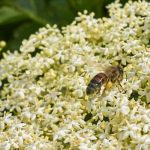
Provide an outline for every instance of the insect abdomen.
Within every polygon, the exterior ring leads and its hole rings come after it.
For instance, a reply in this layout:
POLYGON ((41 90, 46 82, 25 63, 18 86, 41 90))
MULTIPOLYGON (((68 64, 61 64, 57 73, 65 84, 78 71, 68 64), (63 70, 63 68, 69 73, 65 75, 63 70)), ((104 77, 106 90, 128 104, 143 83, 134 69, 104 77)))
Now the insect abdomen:
POLYGON ((100 73, 98 74, 92 78, 92 79, 88 85, 86 89, 86 94, 88 95, 94 93, 98 88, 100 90, 102 85, 105 84, 103 83, 107 81, 107 77, 104 73, 100 73))

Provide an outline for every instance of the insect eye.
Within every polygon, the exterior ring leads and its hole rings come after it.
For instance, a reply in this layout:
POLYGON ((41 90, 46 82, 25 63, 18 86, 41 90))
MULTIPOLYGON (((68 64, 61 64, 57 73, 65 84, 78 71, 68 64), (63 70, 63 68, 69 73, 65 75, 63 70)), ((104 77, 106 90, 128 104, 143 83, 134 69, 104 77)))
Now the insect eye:
POLYGON ((123 69, 119 66, 118 68, 120 73, 123 74, 123 69))
POLYGON ((123 69, 121 68, 119 68, 120 73, 123 73, 123 69))

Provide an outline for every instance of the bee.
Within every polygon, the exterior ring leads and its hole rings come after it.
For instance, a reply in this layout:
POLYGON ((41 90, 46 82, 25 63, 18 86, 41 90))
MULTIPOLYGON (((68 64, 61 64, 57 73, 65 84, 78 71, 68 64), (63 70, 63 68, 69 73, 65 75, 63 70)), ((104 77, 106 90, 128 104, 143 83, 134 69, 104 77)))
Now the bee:
POLYGON ((123 90, 122 84, 121 86, 120 82, 123 78, 123 69, 122 67, 118 65, 119 66, 110 66, 103 72, 101 72, 97 74, 92 78, 87 86, 86 90, 86 94, 89 95, 94 93, 97 92, 97 93, 101 91, 102 86, 104 85, 104 91, 103 89, 102 93, 104 92, 106 88, 108 83, 110 82, 113 83, 118 82, 118 83, 122 88, 123 90))

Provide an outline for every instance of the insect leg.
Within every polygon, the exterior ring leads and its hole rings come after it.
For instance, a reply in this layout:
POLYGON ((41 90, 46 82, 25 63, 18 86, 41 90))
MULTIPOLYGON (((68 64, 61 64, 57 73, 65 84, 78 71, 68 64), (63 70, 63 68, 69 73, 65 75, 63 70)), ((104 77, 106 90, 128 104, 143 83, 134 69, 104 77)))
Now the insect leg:
POLYGON ((104 94, 106 89, 107 89, 107 85, 109 81, 107 81, 104 86, 104 88, 102 92, 101 91, 101 96, 104 94))
MULTIPOLYGON (((122 92, 123 90, 125 94, 126 92, 126 91, 121 84, 119 80, 117 80, 118 83, 122 89, 122 92)), ((121 92, 119 88, 118 88, 120 92, 121 92)))

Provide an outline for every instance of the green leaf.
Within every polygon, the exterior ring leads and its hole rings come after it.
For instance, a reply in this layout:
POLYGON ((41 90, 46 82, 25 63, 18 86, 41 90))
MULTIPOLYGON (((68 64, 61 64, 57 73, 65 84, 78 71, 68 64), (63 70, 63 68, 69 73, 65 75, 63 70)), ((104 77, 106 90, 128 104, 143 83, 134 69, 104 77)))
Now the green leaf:
POLYGON ((40 26, 40 25, 37 24, 37 23, 30 21, 31 22, 26 22, 23 24, 15 28, 15 29, 12 34, 12 37, 14 37, 10 39, 8 43, 7 48, 15 49, 19 49, 18 48, 21 44, 23 40, 28 38, 29 36, 37 31, 40 26))
MULTIPOLYGON (((31 33, 35 32, 39 27, 44 26, 47 24, 52 24, 50 25, 56 24, 60 27, 64 26, 71 23, 77 15, 77 12, 82 12, 86 9, 89 13, 91 12, 95 12, 97 18, 98 17, 107 16, 106 4, 107 5, 115 0, 91 0, 93 1, 87 0, 1 0, 0 3, 0 39, 6 40, 8 48, 7 46, 6 48, 14 49, 19 48, 19 45, 23 39, 28 37, 31 33), (29 28, 26 26, 30 26, 29 28)), ((121 2, 126 0, 120 0, 121 2)))
POLYGON ((16 10, 12 8, 8 7, 2 7, 0 10, 0 25, 2 25, 15 22, 19 20, 22 20, 26 18, 23 14, 16 10))

